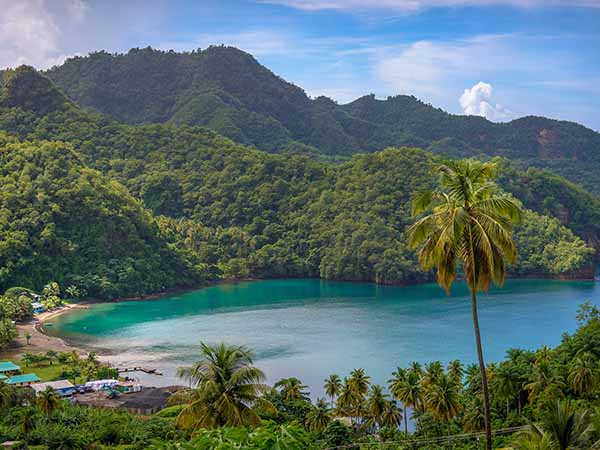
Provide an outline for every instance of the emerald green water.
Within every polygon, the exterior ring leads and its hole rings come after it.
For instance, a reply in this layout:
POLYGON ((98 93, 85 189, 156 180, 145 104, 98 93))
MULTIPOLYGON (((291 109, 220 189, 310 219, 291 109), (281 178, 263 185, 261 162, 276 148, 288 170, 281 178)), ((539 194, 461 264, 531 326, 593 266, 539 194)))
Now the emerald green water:
MULTIPOLYGON (((297 376, 312 388, 313 394, 320 394, 323 379, 330 373, 346 374, 354 368, 363 366, 376 382, 384 383, 395 368, 413 361, 450 360, 458 358, 467 363, 476 362, 469 299, 464 285, 457 285, 448 297, 435 284, 406 287, 386 287, 363 283, 346 283, 315 280, 270 280, 225 284, 157 300, 100 304, 59 317, 47 331, 102 352, 114 363, 146 365, 164 370, 165 377, 140 377, 144 382, 156 384, 181 383, 173 377, 177 367, 197 360, 199 341, 211 343, 222 341, 247 345, 255 351, 257 364, 266 371, 270 381, 289 376, 297 376)), ((574 331, 577 305, 588 299, 600 304, 600 284, 591 282, 566 282, 542 280, 510 280, 503 288, 480 296, 480 317, 486 360, 493 361, 501 359, 509 347, 532 348, 560 343, 561 333, 574 331)))

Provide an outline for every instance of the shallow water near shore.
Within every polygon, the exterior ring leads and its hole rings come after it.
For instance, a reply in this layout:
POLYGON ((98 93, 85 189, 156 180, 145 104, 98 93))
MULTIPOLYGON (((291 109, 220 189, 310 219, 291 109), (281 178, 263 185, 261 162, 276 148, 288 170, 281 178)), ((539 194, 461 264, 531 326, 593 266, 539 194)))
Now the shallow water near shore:
MULTIPOLYGON (((103 353, 110 362, 121 365, 142 365, 162 370, 164 377, 135 374, 143 383, 158 385, 182 384, 175 376, 176 368, 196 361, 200 342, 214 343, 222 341, 247 346, 255 351, 257 365, 264 369, 270 381, 295 375, 309 385, 313 396, 322 395, 322 380, 332 372, 343 376, 354 368, 363 367, 375 382, 384 384, 396 366, 406 366, 412 361, 428 362, 434 360, 449 361, 457 358, 469 364, 476 361, 469 296, 465 286, 457 283, 449 297, 435 284, 404 287, 388 287, 365 283, 346 283, 308 279, 304 280, 272 280, 224 284, 159 299, 94 305, 52 319, 52 327, 46 327, 45 332, 103 353)), ((562 333, 574 331, 577 306, 587 299, 600 304, 600 283, 545 280, 508 280, 504 287, 480 295, 479 310, 486 361, 500 361, 510 347, 532 349, 559 344, 562 333)))

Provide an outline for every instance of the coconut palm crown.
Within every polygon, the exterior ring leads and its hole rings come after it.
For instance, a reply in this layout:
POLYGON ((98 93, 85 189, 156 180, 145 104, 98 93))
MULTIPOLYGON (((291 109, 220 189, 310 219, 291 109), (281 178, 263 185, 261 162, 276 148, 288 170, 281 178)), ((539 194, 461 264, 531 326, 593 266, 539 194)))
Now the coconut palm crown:
POLYGON ((458 266, 462 266, 463 275, 471 293, 472 314, 481 376, 486 436, 486 449, 491 450, 491 432, 488 385, 479 327, 476 291, 487 291, 491 283, 502 285, 505 275, 505 261, 514 262, 517 257, 517 250, 512 238, 513 225, 521 220, 521 207, 509 196, 501 192, 494 182, 497 167, 495 163, 471 160, 449 162, 438 166, 441 190, 417 193, 413 201, 413 216, 417 218, 426 213, 408 228, 408 244, 413 248, 421 247, 419 253, 419 262, 424 270, 437 269, 438 284, 448 292, 456 278, 458 266))

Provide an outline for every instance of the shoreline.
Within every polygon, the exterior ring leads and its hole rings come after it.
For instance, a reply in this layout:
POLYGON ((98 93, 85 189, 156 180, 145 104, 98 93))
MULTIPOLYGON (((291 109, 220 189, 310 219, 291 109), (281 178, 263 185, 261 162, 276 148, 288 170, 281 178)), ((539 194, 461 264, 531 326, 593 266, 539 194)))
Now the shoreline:
POLYGON ((55 310, 41 313, 37 315, 30 321, 16 324, 18 335, 11 345, 0 354, 0 358, 4 359, 19 358, 25 353, 45 353, 50 350, 58 352, 75 351, 83 356, 89 352, 80 347, 72 345, 61 338, 47 334, 43 329, 44 323, 51 319, 70 312, 75 309, 86 309, 90 307, 83 303, 71 303, 55 310), (31 337, 28 344, 26 337, 28 333, 31 337))
MULTIPOLYGON (((44 353, 50 350, 59 352, 64 351, 75 351, 84 356, 89 352, 83 346, 74 345, 62 338, 48 334, 44 329, 44 324, 51 319, 71 312, 77 309, 89 309, 91 305, 100 304, 139 301, 156 300, 179 293, 186 293, 223 284, 260 281, 264 279, 248 278, 250 279, 237 279, 221 280, 205 285, 176 288, 140 296, 115 298, 111 300, 97 299, 88 299, 68 304, 55 310, 41 313, 35 316, 31 321, 24 323, 17 323, 18 336, 11 346, 0 353, 0 359, 8 359, 18 357, 27 352, 44 353), (25 336, 28 332, 32 336, 28 345, 25 336)), ((512 280, 529 280, 533 279, 563 281, 586 281, 595 282, 593 278, 527 277, 506 277, 512 280)), ((407 285, 380 284, 366 281, 340 280, 322 280, 327 281, 347 283, 370 283, 387 287, 406 287, 407 285)), ((433 283, 429 281, 424 283, 413 283, 416 285, 433 283)))

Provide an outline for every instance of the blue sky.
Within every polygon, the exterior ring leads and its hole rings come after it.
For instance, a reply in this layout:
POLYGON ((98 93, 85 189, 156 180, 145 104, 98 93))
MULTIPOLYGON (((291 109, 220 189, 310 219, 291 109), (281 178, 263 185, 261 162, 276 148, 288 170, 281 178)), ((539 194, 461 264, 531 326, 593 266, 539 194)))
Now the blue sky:
POLYGON ((282 77, 301 86, 312 96, 326 95, 343 104, 369 92, 383 99, 389 95, 410 94, 453 113, 480 114, 498 122, 530 114, 575 121, 600 131, 600 0, 272 0, 170 1, 0 0, 0 67, 27 63, 42 69, 61 62, 66 57, 101 49, 121 53, 132 47, 149 45, 164 49, 189 50, 215 44, 234 45, 253 54, 263 64, 282 77))

